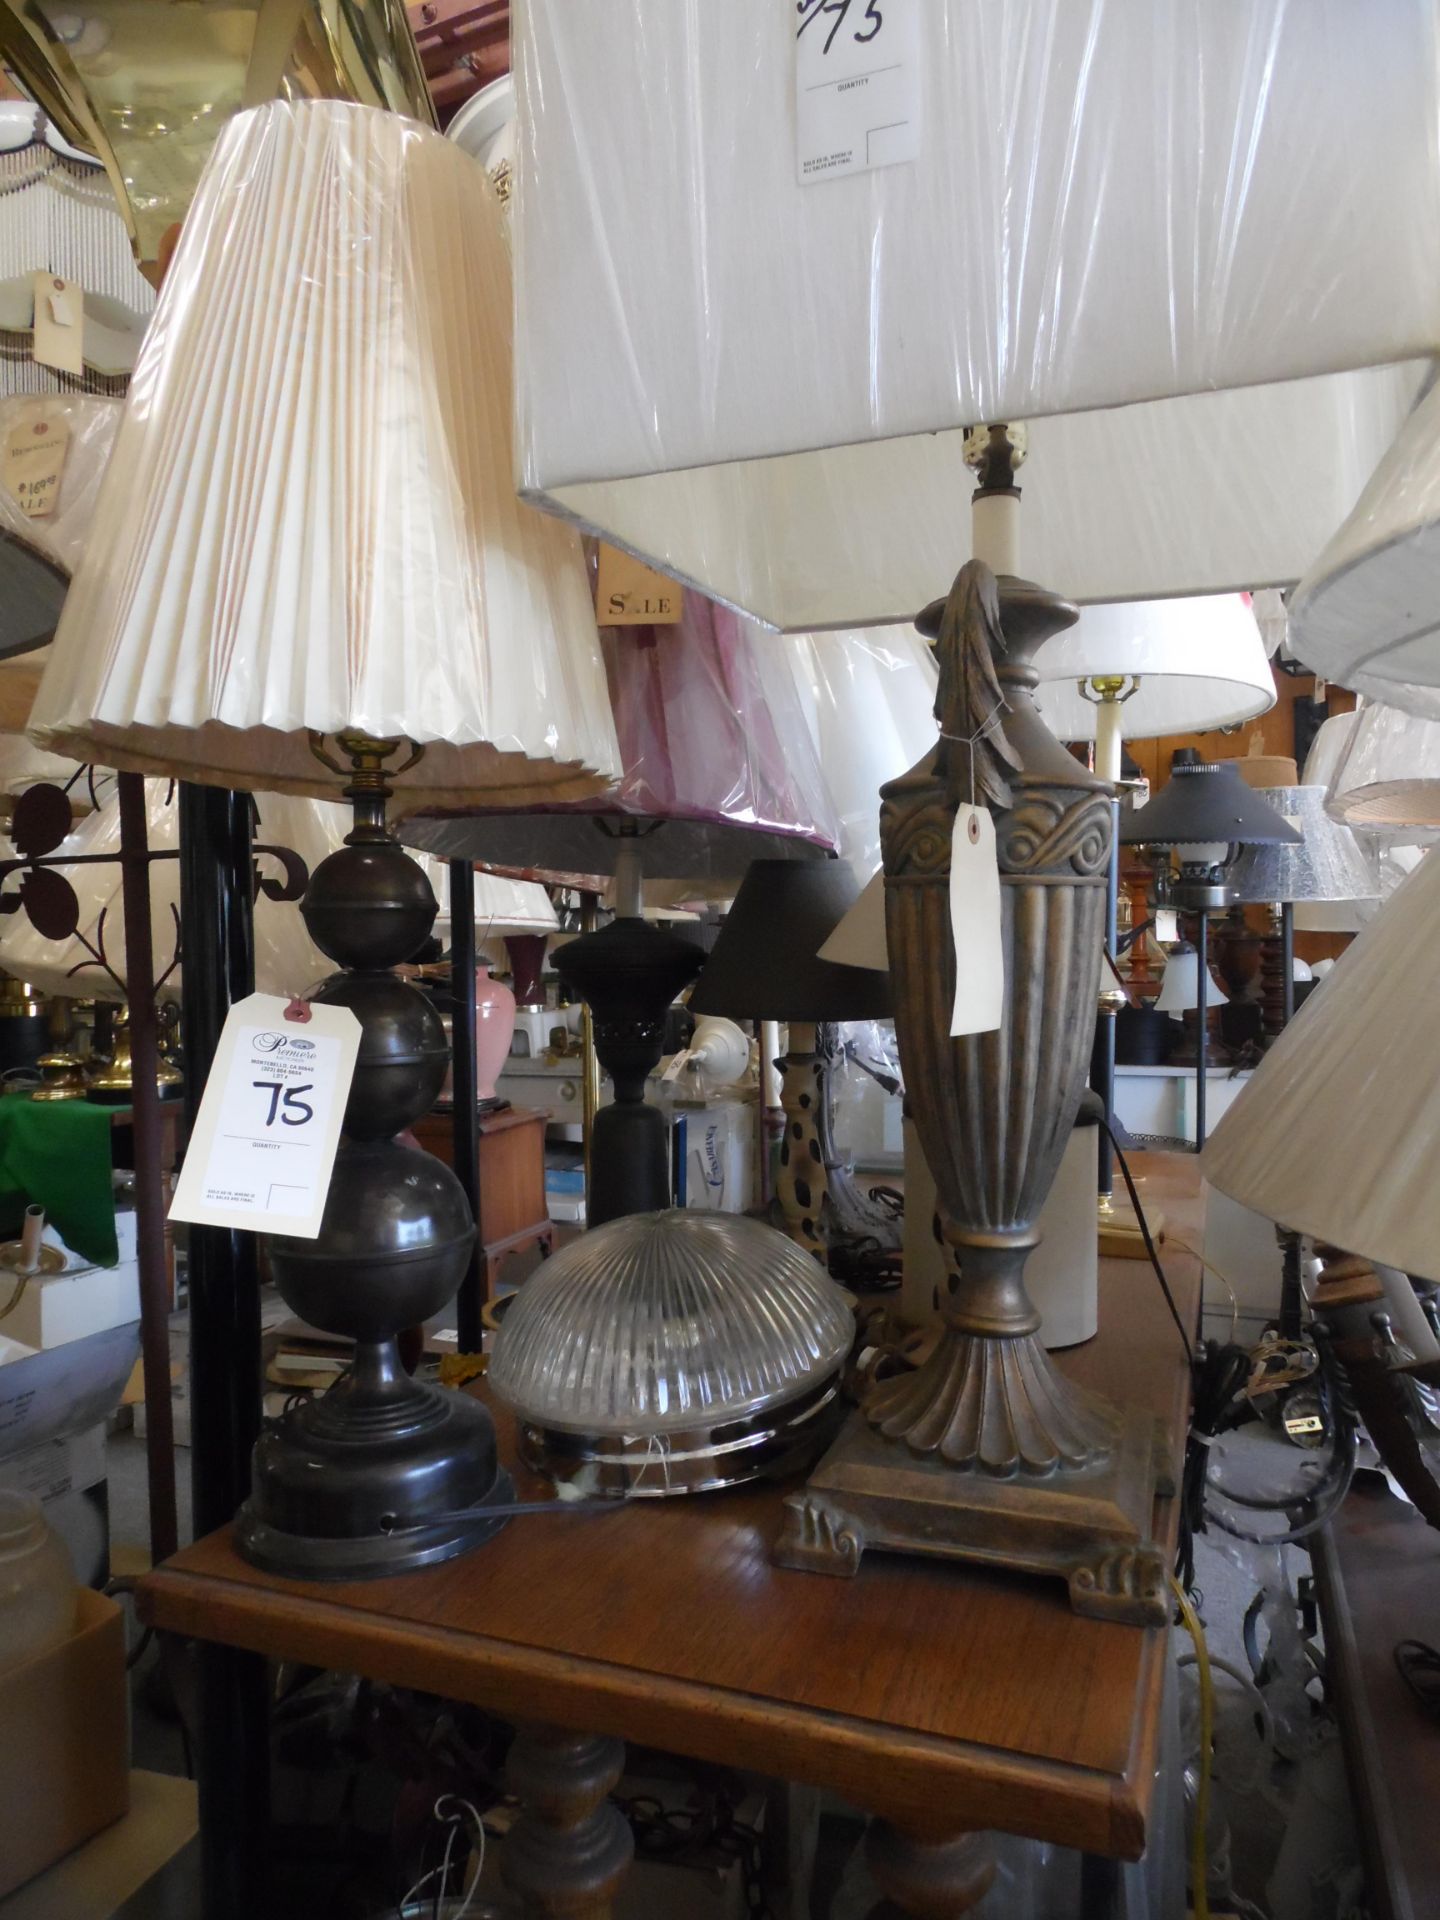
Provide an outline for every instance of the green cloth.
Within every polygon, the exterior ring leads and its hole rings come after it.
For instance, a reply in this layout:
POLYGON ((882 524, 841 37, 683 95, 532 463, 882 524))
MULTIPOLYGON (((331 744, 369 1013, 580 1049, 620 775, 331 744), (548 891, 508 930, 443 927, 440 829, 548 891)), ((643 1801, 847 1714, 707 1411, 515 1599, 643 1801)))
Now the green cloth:
POLYGON ((23 1095, 0 1096, 0 1189, 22 1194, 26 1204, 40 1205, 68 1248, 100 1266, 114 1266, 118 1261, 111 1154, 113 1108, 76 1101, 35 1102, 23 1095))

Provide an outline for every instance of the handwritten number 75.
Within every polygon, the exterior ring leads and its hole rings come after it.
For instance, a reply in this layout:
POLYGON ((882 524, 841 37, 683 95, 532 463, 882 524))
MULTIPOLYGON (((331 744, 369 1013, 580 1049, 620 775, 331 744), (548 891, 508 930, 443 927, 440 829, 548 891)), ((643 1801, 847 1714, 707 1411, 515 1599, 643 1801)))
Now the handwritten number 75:
POLYGON ((270 1094, 269 1110, 264 1123, 267 1129, 274 1125, 278 1113, 281 1123, 288 1126, 302 1126, 314 1117, 314 1108, 298 1096, 313 1090, 313 1083, 286 1088, 280 1083, 256 1081, 251 1084, 255 1089, 270 1094), (282 1093, 284 1111, 280 1111, 282 1104, 282 1093))
MULTIPOLYGON (((855 1, 851 0, 798 0, 797 9, 800 16, 797 38, 816 21, 825 16, 833 16, 833 22, 825 39, 821 54, 828 54, 855 1)), ((852 30, 852 39, 858 44, 866 44, 874 39, 883 26, 883 14, 878 0, 866 0, 862 24, 868 23, 868 31, 861 31, 859 26, 852 30)))

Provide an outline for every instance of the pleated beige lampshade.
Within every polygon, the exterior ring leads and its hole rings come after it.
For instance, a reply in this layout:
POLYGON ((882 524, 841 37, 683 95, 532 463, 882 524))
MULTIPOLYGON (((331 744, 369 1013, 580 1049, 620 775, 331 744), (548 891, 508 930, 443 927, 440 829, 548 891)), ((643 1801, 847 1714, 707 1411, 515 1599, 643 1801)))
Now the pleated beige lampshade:
POLYGON ((510 269, 498 203, 479 165, 437 133, 376 109, 317 100, 264 105, 228 123, 204 172, 138 364, 108 474, 30 721, 33 739, 82 759, 224 785, 334 798, 338 782, 312 756, 310 733, 409 737, 426 751, 398 783, 396 805, 563 801, 603 791, 619 768, 613 725, 581 547, 571 530, 518 504, 512 485, 510 269))
POLYGON ((1397 890, 1290 1022, 1211 1135, 1200 1164, 1209 1184, 1271 1220, 1413 1274, 1440 1280, 1440 1185, 1434 1177, 1434 1143, 1440 1131, 1440 1074, 1437 1069, 1432 995, 1440 991, 1440 863, 1428 857, 1397 890))

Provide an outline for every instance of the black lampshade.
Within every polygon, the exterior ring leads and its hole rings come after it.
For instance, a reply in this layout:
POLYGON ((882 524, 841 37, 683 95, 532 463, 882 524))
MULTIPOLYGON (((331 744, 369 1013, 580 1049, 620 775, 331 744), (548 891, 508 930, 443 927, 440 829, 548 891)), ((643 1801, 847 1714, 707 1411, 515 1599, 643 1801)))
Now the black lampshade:
POLYGON ((65 576, 50 562, 21 541, 7 535, 0 535, 0 659, 22 654, 47 643, 53 637, 68 585, 65 576))
POLYGON ((1255 790, 1246 785, 1232 760, 1204 763, 1193 749, 1178 749, 1175 755, 1169 782, 1143 807, 1122 818, 1120 838, 1124 844, 1146 844, 1169 847, 1214 843, 1261 845, 1300 843, 1301 834, 1255 790))
POLYGON ((751 863, 689 1004, 693 1012, 782 1021, 839 1021, 889 1018, 893 1010, 888 975, 869 969, 835 964, 818 959, 818 951, 859 895, 849 862, 761 859, 751 863))

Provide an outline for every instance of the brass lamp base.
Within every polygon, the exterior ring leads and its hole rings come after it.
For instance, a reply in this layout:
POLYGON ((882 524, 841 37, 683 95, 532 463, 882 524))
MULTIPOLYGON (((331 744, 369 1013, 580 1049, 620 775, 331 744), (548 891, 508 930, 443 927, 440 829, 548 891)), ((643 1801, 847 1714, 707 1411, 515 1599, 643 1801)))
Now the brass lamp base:
MULTIPOLYGON (((1101 1194, 1097 1204, 1097 1224, 1099 1251, 1102 1257, 1148 1259, 1148 1254, 1136 1211, 1127 1198, 1101 1194)), ((1147 1210, 1146 1217, 1152 1243, 1158 1248, 1164 1243, 1165 1221, 1158 1209, 1147 1210)))
POLYGON ((1073 1609, 1082 1615, 1142 1626, 1163 1625, 1167 1617, 1167 1562, 1151 1536, 1151 1501, 1156 1485, 1160 1435, 1153 1417, 1129 1410, 1121 1415, 1115 1445, 1108 1458, 1088 1468, 1039 1478, 960 1471, 937 1455, 915 1456, 874 1430, 862 1412, 854 1415, 801 1491, 789 1496, 773 1558, 780 1566, 853 1577, 867 1548, 971 1561, 1066 1579, 1073 1609))

